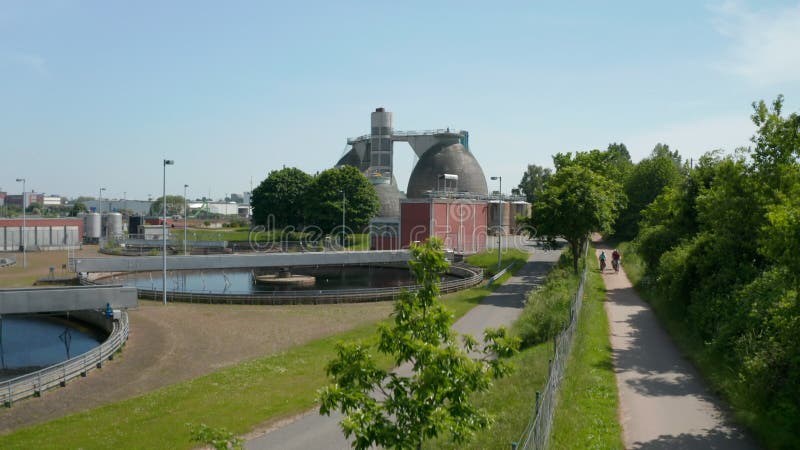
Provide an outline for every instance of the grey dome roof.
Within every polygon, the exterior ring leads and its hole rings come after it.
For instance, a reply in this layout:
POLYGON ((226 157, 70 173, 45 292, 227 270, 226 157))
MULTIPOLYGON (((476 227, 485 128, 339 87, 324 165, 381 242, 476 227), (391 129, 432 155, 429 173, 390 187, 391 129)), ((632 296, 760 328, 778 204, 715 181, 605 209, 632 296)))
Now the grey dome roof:
POLYGON ((424 198, 426 191, 437 189, 437 182, 440 175, 445 173, 459 175, 457 191, 483 195, 487 195, 488 191, 485 176, 479 164, 473 155, 460 143, 447 145, 439 144, 426 151, 415 166, 410 177, 407 192, 407 198, 424 198))
POLYGON ((380 208, 377 217, 400 217, 400 200, 405 199, 405 195, 399 190, 396 183, 393 178, 392 183, 382 183, 373 185, 379 198, 380 204, 380 208))
POLYGON ((336 164, 335 167, 346 165, 353 166, 361 170, 361 165, 362 163, 360 158, 357 153, 356 149, 352 149, 344 155, 342 157, 336 164))

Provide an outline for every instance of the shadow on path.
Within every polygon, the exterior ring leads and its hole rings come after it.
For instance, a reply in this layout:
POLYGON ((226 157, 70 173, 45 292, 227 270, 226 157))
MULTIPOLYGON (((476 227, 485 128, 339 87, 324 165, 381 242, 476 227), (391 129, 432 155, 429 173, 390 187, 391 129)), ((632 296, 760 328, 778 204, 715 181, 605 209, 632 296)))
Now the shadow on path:
MULTIPOLYGON (((712 449, 716 448, 735 449, 757 448, 740 430, 733 426, 722 403, 708 391, 697 371, 679 352, 669 336, 662 328, 651 308, 635 292, 622 267, 619 274, 608 268, 602 273, 607 291, 607 301, 605 305, 610 327, 610 340, 620 400, 620 418, 626 448, 645 449, 712 449)), ((611 249, 601 242, 596 242, 598 252, 604 249, 610 260, 611 249)))

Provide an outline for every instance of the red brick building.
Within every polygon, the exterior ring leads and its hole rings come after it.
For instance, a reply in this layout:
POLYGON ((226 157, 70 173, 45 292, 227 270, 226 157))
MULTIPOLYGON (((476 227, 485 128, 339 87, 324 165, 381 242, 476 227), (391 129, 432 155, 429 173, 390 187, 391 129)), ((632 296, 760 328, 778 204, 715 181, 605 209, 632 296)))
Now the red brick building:
POLYGON ((80 248, 82 241, 84 223, 81 218, 25 218, 25 225, 23 229, 23 219, 19 217, 10 219, 4 218, 0 220, 0 251, 19 251, 23 241, 29 251, 44 250, 63 250, 69 248, 80 248))

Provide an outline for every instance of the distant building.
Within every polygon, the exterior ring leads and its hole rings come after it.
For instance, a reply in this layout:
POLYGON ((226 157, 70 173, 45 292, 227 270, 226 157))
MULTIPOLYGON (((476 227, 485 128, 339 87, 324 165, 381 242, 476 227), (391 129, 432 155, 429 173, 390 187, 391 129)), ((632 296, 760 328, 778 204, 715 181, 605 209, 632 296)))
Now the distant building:
MULTIPOLYGON (((23 194, 8 194, 5 198, 5 203, 6 205, 22 207, 23 203, 23 194)), ((39 193, 31 192, 26 192, 26 206, 29 206, 34 203, 43 204, 44 202, 44 195, 39 193)))
MULTIPOLYGON (((116 199, 112 200, 103 198, 102 203, 102 212, 113 212, 130 211, 136 215, 148 215, 153 202, 144 200, 122 200, 116 199)), ((90 211, 99 212, 99 204, 98 200, 88 200, 83 202, 90 211)))
POLYGON ((42 205, 47 206, 60 206, 64 203, 62 197, 58 196, 43 196, 42 201, 42 205))
POLYGON ((27 218, 23 221, 21 217, 11 219, 0 219, 0 251, 19 251, 24 242, 28 251, 63 250, 69 248, 80 248, 83 234, 84 222, 82 218, 60 218, 56 219, 46 218, 27 218))

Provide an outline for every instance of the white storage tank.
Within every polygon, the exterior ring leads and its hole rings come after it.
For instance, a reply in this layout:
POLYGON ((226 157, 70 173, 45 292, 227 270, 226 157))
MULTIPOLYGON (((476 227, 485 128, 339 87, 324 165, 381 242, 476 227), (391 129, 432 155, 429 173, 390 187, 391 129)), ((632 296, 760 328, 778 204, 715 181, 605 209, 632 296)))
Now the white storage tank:
POLYGON ((106 213, 105 220, 106 228, 106 235, 110 237, 116 237, 122 235, 122 214, 117 212, 106 213))
POLYGON ((88 213, 84 218, 84 236, 87 241, 95 241, 99 240, 102 234, 102 230, 101 215, 98 213, 88 213))

